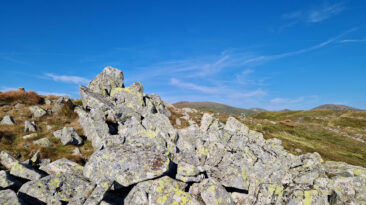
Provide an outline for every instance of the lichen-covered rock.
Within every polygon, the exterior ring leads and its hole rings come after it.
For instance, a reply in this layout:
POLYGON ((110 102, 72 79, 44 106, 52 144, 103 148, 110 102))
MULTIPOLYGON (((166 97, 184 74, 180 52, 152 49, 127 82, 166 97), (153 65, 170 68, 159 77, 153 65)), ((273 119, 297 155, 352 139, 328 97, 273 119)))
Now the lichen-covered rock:
POLYGON ((0 163, 5 167, 8 169, 11 169, 13 165, 17 163, 19 161, 17 160, 12 156, 8 153, 4 151, 1 151, 0 154, 0 163))
POLYGON ((63 109, 68 109, 72 110, 74 107, 74 105, 71 100, 69 96, 62 96, 60 97, 59 97, 55 103, 52 108, 52 113, 57 113, 63 109))
POLYGON ((110 147, 94 152, 85 166, 83 172, 84 176, 97 183, 104 180, 116 181, 118 183, 124 186, 128 186, 139 182, 157 177, 162 175, 169 169, 169 160, 167 152, 163 153, 153 147, 144 147, 137 145, 135 146, 127 144, 125 145, 110 147))
POLYGON ((124 202, 125 205, 137 205, 160 204, 162 205, 175 204, 199 205, 203 203, 201 203, 197 200, 189 193, 184 191, 186 184, 175 180, 166 176, 161 178, 154 180, 145 181, 138 184, 130 191, 124 202))
POLYGON ((42 108, 38 106, 30 106, 29 109, 31 112, 33 117, 34 117, 38 118, 43 116, 47 114, 47 111, 42 108))
POLYGON ((5 189, 7 190, 0 190, 0 204, 7 205, 21 205, 26 204, 20 199, 19 199, 14 191, 9 189, 5 189))
POLYGON ((87 199, 84 203, 86 205, 98 205, 103 199, 107 192, 111 187, 113 183, 112 181, 103 181, 105 182, 100 182, 94 189, 92 193, 89 195, 87 199))
POLYGON ((206 204, 210 204, 225 205, 234 204, 234 202, 230 195, 220 183, 216 180, 212 178, 208 178, 210 179, 204 179, 201 183, 197 184, 193 184, 190 189, 190 193, 198 198, 201 198, 205 203, 206 204))
POLYGON ((50 163, 39 167, 39 169, 49 174, 61 173, 66 174, 80 175, 81 177, 83 174, 83 167, 80 165, 67 159, 63 158, 50 163))
POLYGON ((4 116, 0 123, 0 124, 9 125, 15 125, 15 123, 13 117, 9 115, 5 115, 7 116, 4 116))
POLYGON ((124 78, 123 73, 119 70, 115 68, 111 67, 105 67, 103 71, 92 80, 87 86, 90 89, 94 92, 106 96, 110 95, 112 89, 115 88, 123 88, 124 86, 124 78))
POLYGON ((33 144, 34 144, 38 145, 42 147, 47 147, 55 145, 51 142, 50 142, 48 138, 45 137, 34 141, 33 140, 33 144))
POLYGON ((83 143, 83 139, 78 135, 74 128, 70 127, 64 127, 63 129, 53 132, 53 134, 56 138, 60 139, 62 144, 65 145, 71 144, 74 145, 79 145, 83 143))
POLYGON ((9 174, 9 172, 4 170, 1 170, 0 173, 0 188, 5 189, 9 188, 13 188, 20 187, 21 183, 22 182, 20 182, 9 174))
POLYGON ((32 167, 28 165, 25 165, 19 162, 18 162, 14 164, 10 170, 10 174, 17 177, 24 178, 22 179, 34 180, 38 179, 44 176, 43 174, 32 167))
POLYGON ((57 174, 50 175, 37 180, 30 181, 26 183, 21 187, 19 191, 19 195, 23 198, 28 199, 29 202, 32 203, 31 198, 34 198, 42 202, 46 203, 51 202, 55 203, 66 202, 70 202, 70 204, 82 204, 93 190, 95 185, 91 183, 86 179, 81 176, 69 174, 55 173, 57 174))
POLYGON ((35 122, 25 121, 24 130, 24 132, 36 132, 37 130, 37 128, 35 122))

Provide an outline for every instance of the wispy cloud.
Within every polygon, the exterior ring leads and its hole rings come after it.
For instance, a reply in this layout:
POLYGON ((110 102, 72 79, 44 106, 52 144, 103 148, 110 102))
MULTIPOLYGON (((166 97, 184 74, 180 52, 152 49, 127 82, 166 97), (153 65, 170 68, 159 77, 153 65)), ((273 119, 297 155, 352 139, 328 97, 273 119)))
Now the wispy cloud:
POLYGON ((366 39, 347 39, 339 41, 341 43, 355 43, 362 42, 366 42, 366 39))
POLYGON ((215 94, 219 92, 220 92, 221 89, 219 88, 203 86, 192 83, 181 82, 181 81, 175 78, 171 78, 170 83, 172 85, 182 88, 198 91, 209 94, 215 94))
POLYGON ((53 81, 60 82, 68 83, 81 84, 85 84, 89 82, 90 80, 87 79, 82 77, 76 76, 61 75, 57 75, 49 73, 46 74, 46 76, 51 78, 53 81))
POLYGON ((283 15, 283 18, 293 20, 300 21, 304 21, 310 23, 315 23, 323 21, 337 15, 342 12, 345 8, 342 3, 338 3, 334 4, 328 4, 318 8, 306 10, 300 10, 287 13, 283 15))

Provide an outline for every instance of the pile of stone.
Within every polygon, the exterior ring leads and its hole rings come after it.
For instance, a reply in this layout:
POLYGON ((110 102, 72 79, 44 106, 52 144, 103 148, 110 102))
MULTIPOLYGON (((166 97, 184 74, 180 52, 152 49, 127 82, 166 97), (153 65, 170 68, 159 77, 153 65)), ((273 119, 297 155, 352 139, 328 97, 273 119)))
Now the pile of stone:
POLYGON ((1 163, 11 171, 6 171, 0 176, 21 178, 23 185, 19 188, 4 187, 0 194, 0 200, 5 196, 10 200, 34 204, 158 204, 280 204, 366 204, 366 169, 340 162, 324 162, 318 153, 296 156, 285 151, 278 139, 265 140, 261 133, 250 130, 243 124, 231 116, 224 125, 210 114, 204 114, 199 127, 195 122, 183 129, 174 129, 168 118, 170 114, 163 101, 156 95, 144 94, 142 84, 138 82, 128 87, 124 87, 124 77, 122 71, 108 67, 85 87, 81 85, 80 90, 83 107, 75 108, 86 136, 92 143, 94 152, 84 167, 64 159, 47 164, 40 159, 36 162, 26 166, 5 153, 1 153, 1 163))

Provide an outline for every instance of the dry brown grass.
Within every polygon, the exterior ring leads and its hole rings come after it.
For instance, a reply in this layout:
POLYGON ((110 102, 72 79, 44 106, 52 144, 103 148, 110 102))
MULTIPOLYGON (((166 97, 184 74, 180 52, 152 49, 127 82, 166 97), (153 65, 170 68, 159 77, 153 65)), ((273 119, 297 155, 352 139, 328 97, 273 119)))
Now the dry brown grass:
POLYGON ((16 90, 14 91, 1 92, 0 95, 0 105, 9 104, 20 103, 30 105, 39 104, 42 100, 42 99, 37 93, 33 91, 29 91, 27 92, 23 90, 16 90))
MULTIPOLYGON (((53 132, 66 126, 74 128, 80 136, 83 136, 83 131, 79 123, 77 114, 73 112, 73 110, 65 106, 59 113, 52 115, 46 115, 36 119, 33 119, 31 114, 27 106, 17 109, 14 108, 13 104, 0 106, 0 119, 6 115, 10 115, 14 118, 16 125, 0 125, 0 150, 5 150, 21 161, 28 159, 38 150, 41 150, 41 158, 49 158, 53 161, 62 158, 66 158, 81 164, 83 164, 86 160, 92 154, 93 150, 91 143, 89 141, 85 141, 84 145, 78 146, 69 145, 63 146, 59 139, 58 139, 53 136, 53 132), (31 121, 36 120, 37 124, 37 136, 29 139, 23 139, 22 137, 31 133, 24 133, 24 123, 26 120, 31 121), (48 147, 41 147, 32 143, 33 141, 44 137, 48 138, 55 145, 48 147), (77 147, 81 150, 82 156, 76 156, 72 155, 73 150, 77 147), (46 125, 51 125, 54 127, 50 130, 46 129, 46 125)), ((38 105, 44 109, 51 109, 53 105, 45 105, 38 105)))

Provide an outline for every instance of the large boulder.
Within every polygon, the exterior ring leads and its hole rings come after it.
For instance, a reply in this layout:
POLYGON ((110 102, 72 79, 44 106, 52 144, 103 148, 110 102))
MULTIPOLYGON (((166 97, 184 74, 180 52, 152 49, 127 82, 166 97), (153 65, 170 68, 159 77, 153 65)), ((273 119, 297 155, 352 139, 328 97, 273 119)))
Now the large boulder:
POLYGON ((80 165, 67 159, 63 158, 61 159, 60 159, 48 164, 40 166, 39 169, 49 174, 54 174, 59 173, 79 175, 82 176, 83 174, 83 167, 80 165))
POLYGON ((126 144, 124 145, 109 147, 99 151, 94 152, 84 167, 84 176, 88 178, 92 181, 98 183, 104 180, 114 181, 126 187, 132 184, 161 176, 169 170, 169 162, 168 153, 158 150, 153 146, 149 147, 138 145, 126 144))
POLYGON ((10 174, 14 176, 29 180, 36 180, 44 176, 45 175, 41 172, 28 165, 23 164, 19 162, 18 162, 14 164, 10 170, 10 174))
POLYGON ((93 190, 95 186, 86 179, 78 175, 55 173, 57 174, 50 175, 37 180, 30 181, 26 183, 20 188, 19 192, 19 196, 26 200, 32 204, 39 204, 39 202, 48 203, 61 204, 61 202, 69 202, 69 204, 82 204, 88 197, 88 196, 93 190))
POLYGON ((70 127, 64 127, 63 129, 53 132, 53 134, 56 138, 60 139, 62 144, 65 145, 69 144, 76 145, 80 145, 83 143, 83 139, 78 135, 74 128, 70 127))
POLYGON ((7 116, 4 116, 0 123, 0 124, 9 125, 15 125, 15 123, 13 117, 9 115, 5 115, 7 116))

